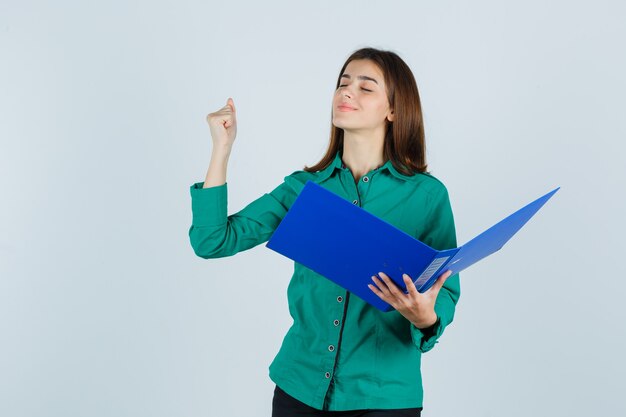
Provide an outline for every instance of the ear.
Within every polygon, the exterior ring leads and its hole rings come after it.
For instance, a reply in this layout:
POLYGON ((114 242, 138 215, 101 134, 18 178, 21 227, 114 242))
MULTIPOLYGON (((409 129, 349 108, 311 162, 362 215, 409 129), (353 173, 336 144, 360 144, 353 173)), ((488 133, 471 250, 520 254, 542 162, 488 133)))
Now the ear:
POLYGON ((388 113, 387 118, 389 122, 393 122, 394 121, 395 115, 392 109, 389 114, 388 113))

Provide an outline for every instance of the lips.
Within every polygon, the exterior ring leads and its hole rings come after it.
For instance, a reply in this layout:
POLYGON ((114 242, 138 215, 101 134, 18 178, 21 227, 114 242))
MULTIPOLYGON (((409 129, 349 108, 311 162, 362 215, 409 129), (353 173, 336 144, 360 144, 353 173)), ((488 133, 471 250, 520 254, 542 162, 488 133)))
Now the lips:
POLYGON ((340 104, 340 105, 336 107, 341 111, 351 111, 356 110, 355 108, 347 104, 340 104))

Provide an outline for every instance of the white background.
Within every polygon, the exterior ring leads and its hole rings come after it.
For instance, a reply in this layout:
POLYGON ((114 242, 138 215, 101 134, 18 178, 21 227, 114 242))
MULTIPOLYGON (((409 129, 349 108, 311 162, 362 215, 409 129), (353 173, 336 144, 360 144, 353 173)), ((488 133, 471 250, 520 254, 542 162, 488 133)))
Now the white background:
POLYGON ((238 111, 238 134, 228 171, 230 215, 278 185, 287 174, 317 162, 328 144, 332 92, 342 64, 354 49, 370 46, 396 51, 413 69, 423 101, 430 171, 448 185, 460 244, 531 200, 559 185, 562 189, 501 252, 461 274, 462 293, 454 320, 434 350, 424 355, 425 416, 618 416, 626 413, 623 397, 625 364, 623 251, 625 188, 626 7, 620 1, 340 1, 293 2, 191 1, 1 1, 0 13, 0 416, 269 416, 273 387, 266 372, 290 323, 285 292, 294 264, 261 245, 230 258, 204 260, 194 255, 186 234, 191 223, 190 184, 204 179, 212 148, 205 116, 233 97, 238 111))

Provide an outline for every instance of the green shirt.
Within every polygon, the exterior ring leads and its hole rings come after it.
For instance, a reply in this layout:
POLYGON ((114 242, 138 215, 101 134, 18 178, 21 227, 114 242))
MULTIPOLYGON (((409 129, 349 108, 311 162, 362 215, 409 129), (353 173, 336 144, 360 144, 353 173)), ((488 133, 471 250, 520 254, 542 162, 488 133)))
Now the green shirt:
MULTIPOLYGON (((333 411, 361 409, 386 409, 422 407, 423 393, 420 368, 421 354, 433 348, 446 326, 452 322, 460 292, 459 275, 449 277, 439 293, 435 306, 438 322, 426 331, 418 329, 396 311, 381 312, 322 276, 298 263, 294 263, 294 272, 288 287, 288 304, 293 323, 269 369, 270 377, 285 392, 311 407, 333 411)), ((284 182, 234 214, 227 216, 227 184, 202 189, 203 183, 195 183, 191 187, 193 221, 189 231, 190 242, 196 254, 203 258, 226 257, 268 241, 274 231, 308 180, 315 182, 436 249, 456 248, 454 220, 446 188, 439 180, 428 174, 403 175, 394 168, 390 161, 366 174, 356 183, 351 171, 342 163, 342 153, 338 152, 332 164, 319 172, 296 171, 284 178, 284 182)), ((328 236, 328 239, 342 239, 342 236, 328 236)))

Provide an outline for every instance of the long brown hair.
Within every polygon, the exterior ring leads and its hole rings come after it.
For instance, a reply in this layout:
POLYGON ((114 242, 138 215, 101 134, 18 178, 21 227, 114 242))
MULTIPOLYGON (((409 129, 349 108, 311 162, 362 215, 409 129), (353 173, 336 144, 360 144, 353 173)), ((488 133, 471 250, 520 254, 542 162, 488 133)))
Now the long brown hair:
MULTIPOLYGON (((341 80, 341 76, 350 62, 354 60, 366 59, 371 61, 378 66, 384 75, 388 100, 394 112, 394 122, 387 121, 387 126, 384 142, 383 157, 385 161, 390 160, 395 169, 405 175, 411 176, 419 172, 426 172, 427 168, 423 118, 418 88, 413 74, 409 67, 396 53, 367 47, 357 50, 351 54, 341 69, 336 86, 338 88, 341 80)), ((316 172, 324 169, 333 161, 337 152, 343 149, 343 130, 333 125, 331 120, 330 142, 326 153, 316 165, 309 167, 305 166, 304 170, 308 172, 316 172)))

